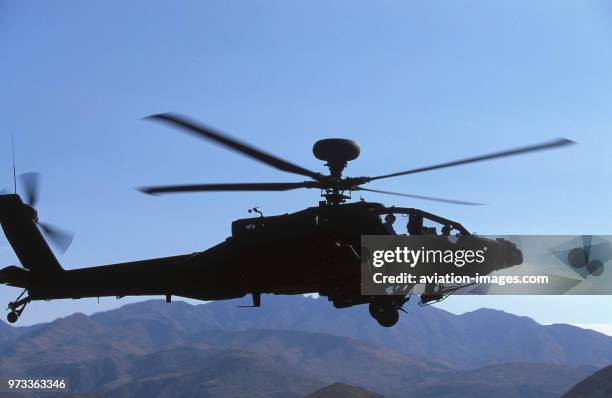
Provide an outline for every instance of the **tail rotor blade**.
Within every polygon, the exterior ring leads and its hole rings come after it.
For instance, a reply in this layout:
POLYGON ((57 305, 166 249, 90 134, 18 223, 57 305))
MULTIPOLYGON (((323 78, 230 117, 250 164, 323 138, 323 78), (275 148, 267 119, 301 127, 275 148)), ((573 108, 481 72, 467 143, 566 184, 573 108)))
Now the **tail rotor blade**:
POLYGON ((19 175, 21 183, 25 192, 26 203, 35 208, 36 203, 38 202, 40 181, 40 173, 31 172, 30 173, 26 173, 19 175))
MULTIPOLYGON (((41 231, 49 241, 60 253, 64 253, 71 244, 74 238, 74 233, 49 223, 37 222, 38 225, 41 231)), ((39 200, 40 184, 40 174, 35 172, 31 172, 18 175, 24 192, 25 202, 30 206, 34 208, 39 200)))
POLYGON ((38 224, 41 229, 45 235, 54 246, 62 253, 66 251, 71 244, 73 240, 75 235, 71 232, 51 224, 42 222, 38 224))

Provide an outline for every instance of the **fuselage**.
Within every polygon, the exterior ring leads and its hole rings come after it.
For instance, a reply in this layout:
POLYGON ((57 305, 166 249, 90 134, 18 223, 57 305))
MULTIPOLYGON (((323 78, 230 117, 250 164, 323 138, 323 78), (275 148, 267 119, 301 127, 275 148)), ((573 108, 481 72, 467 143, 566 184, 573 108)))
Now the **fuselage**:
POLYGON ((388 234, 377 213, 385 207, 377 203, 357 202, 333 207, 319 206, 284 215, 242 219, 232 222, 232 237, 204 251, 170 257, 90 267, 47 273, 31 273, 29 290, 31 299, 47 299, 142 295, 172 295, 205 300, 214 300, 240 297, 252 293, 297 294, 317 292, 325 294, 332 290, 359 289, 359 247, 361 234, 388 234))

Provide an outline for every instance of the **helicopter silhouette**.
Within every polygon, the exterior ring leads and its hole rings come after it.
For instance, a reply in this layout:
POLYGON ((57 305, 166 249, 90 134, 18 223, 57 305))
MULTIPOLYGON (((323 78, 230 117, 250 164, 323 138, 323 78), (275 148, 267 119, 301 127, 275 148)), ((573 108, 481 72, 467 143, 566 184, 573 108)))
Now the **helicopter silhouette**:
MULTIPOLYGON (((41 232, 63 249, 72 238, 39 222, 35 206, 38 196, 38 178, 22 178, 26 193, 25 203, 17 193, 0 195, 0 222, 7 238, 21 264, 0 269, 0 283, 24 289, 20 296, 8 305, 7 321, 14 324, 31 300, 77 299, 88 297, 162 295, 169 303, 174 296, 210 301, 232 299, 251 294, 253 307, 261 306, 261 294, 297 294, 316 293, 328 299, 337 309, 368 303, 370 313, 382 326, 391 327, 398 321, 400 311, 411 295, 412 286, 405 286, 385 296, 363 296, 360 289, 361 235, 390 235, 395 233, 388 224, 389 216, 400 214, 408 217, 407 230, 409 235, 436 234, 435 228, 423 226, 425 220, 441 225, 441 236, 474 237, 467 229, 458 222, 414 208, 398 207, 362 200, 348 203, 350 192, 365 191, 463 205, 475 205, 479 203, 364 188, 365 184, 379 180, 566 146, 574 142, 563 138, 540 144, 517 148, 435 165, 375 176, 345 177, 343 172, 348 163, 359 156, 360 148, 354 141, 340 138, 322 139, 313 144, 314 157, 325 162, 330 173, 321 174, 277 157, 183 116, 165 113, 147 118, 176 127, 282 171, 307 177, 305 181, 278 183, 229 183, 157 186, 139 188, 142 192, 153 195, 184 192, 243 191, 284 191, 303 188, 320 190, 323 199, 317 205, 289 214, 265 216, 255 209, 259 216, 232 221, 231 236, 224 241, 201 252, 122 263, 67 270, 63 269, 41 232)), ((507 263, 495 265, 502 268, 522 262, 521 252, 510 241, 486 241, 506 253, 507 263)), ((427 286, 420 298, 422 304, 436 302, 450 294, 458 287, 433 285, 427 286)))

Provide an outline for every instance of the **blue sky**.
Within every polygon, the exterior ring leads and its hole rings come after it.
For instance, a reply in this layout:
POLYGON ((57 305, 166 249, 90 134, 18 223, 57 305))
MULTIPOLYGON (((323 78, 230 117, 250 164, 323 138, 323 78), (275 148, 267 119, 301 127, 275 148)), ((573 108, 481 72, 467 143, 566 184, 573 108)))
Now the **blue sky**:
MULTIPOLYGON (((612 7, 604 1, 279 1, 62 1, 0 1, 0 81, 0 186, 12 185, 10 139, 14 132, 18 171, 41 171, 44 175, 40 217, 78 232, 72 248, 60 258, 66 268, 125 261, 201 250, 229 236, 231 220, 249 215, 245 210, 259 204, 266 215, 293 211, 318 202, 317 191, 241 194, 224 193, 147 197, 134 190, 136 186, 171 183, 274 181, 301 180, 173 130, 141 120, 143 116, 168 111, 184 113, 305 166, 323 171, 323 165, 311 155, 312 144, 319 138, 337 136, 354 138, 361 146, 363 155, 346 169, 349 175, 376 175, 564 136, 581 143, 571 148, 376 182, 375 188, 488 203, 480 207, 463 207, 369 194, 365 199, 421 208, 462 222, 471 230, 483 234, 610 234, 612 118, 612 7)), ((544 323, 612 324, 611 297, 456 297, 442 305, 455 313, 485 306, 531 316, 544 323)), ((22 318, 23 324, 48 320, 76 311, 95 312, 128 302, 104 299, 31 304, 22 318)), ((0 242, 0 265, 17 261, 3 238, 0 242)), ((19 292, 2 287, 0 302, 7 302, 19 292)))

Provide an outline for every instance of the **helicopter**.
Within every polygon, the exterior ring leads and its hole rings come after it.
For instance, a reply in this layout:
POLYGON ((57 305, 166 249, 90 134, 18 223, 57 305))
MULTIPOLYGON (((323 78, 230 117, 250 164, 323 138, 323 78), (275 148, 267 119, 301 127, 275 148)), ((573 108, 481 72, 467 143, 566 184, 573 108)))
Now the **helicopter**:
MULTIPOLYGON (((24 289, 18 298, 8 304, 7 322, 15 324, 30 301, 43 300, 163 295, 168 303, 174 296, 206 301, 234 299, 252 295, 252 307, 261 307, 261 294, 280 294, 291 295, 315 293, 328 299, 337 309, 368 303, 369 313, 381 326, 390 327, 396 324, 404 305, 411 297, 410 285, 386 296, 363 296, 360 289, 361 235, 395 235, 391 222, 399 215, 408 217, 407 230, 408 235, 438 234, 435 228, 425 226, 425 220, 441 225, 441 236, 448 236, 452 233, 460 238, 474 236, 460 223, 416 208, 398 207, 362 200, 351 202, 349 194, 356 191, 372 192, 463 205, 477 205, 477 203, 372 189, 362 186, 373 181, 561 147, 574 143, 562 137, 548 142, 378 176, 344 177, 343 172, 349 162, 358 158, 361 149, 353 140, 339 138, 317 140, 313 147, 314 156, 325 163, 330 173, 322 174, 297 165, 181 115, 164 112, 147 118, 182 130, 280 170, 309 178, 300 182, 274 183, 233 183, 153 186, 138 188, 142 192, 152 195, 189 192, 240 191, 284 191, 303 188, 319 190, 322 198, 317 205, 293 213, 265 216, 256 208, 250 211, 258 216, 234 220, 231 225, 231 237, 204 251, 160 258, 66 270, 60 264, 43 235, 54 241, 65 244, 69 238, 50 229, 48 225, 40 222, 35 207, 38 196, 38 178, 23 178, 25 202, 17 193, 0 195, 0 222, 7 238, 21 264, 8 266, 0 270, 0 283, 24 289)), ((442 300, 458 287, 433 285, 420 295, 420 303, 424 305, 442 300)), ((501 268, 522 262, 521 251, 508 241, 487 241, 507 254, 507 264, 499 264, 501 268)))

